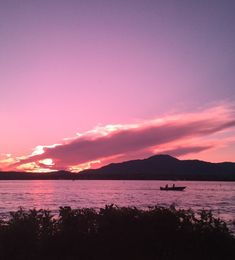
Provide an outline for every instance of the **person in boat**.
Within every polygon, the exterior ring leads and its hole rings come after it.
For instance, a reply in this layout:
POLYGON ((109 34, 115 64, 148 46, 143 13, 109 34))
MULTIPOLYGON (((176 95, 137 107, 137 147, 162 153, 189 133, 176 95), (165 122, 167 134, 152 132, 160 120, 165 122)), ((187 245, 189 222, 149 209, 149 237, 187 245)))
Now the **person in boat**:
POLYGON ((168 184, 166 184, 165 186, 166 190, 168 188, 168 184))
POLYGON ((175 184, 173 184, 173 188, 175 188, 175 184))

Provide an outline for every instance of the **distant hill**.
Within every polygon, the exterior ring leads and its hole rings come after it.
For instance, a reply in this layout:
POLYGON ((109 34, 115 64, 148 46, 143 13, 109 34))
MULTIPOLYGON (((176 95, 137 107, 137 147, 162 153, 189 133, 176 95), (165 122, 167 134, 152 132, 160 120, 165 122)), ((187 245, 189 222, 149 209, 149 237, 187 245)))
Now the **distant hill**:
POLYGON ((93 169, 85 170, 79 173, 72 173, 64 171, 60 171, 52 173, 33 173, 11 172, 0 172, 0 180, 7 179, 112 179, 135 180, 197 180, 220 181, 235 181, 235 163, 228 162, 220 163, 213 163, 197 160, 180 160, 168 155, 156 155, 146 159, 138 160, 133 160, 120 163, 112 163, 98 169, 93 169))
POLYGON ((214 180, 235 181, 235 163, 228 162, 220 163, 213 163, 197 160, 179 160, 175 158, 168 155, 156 155, 149 158, 141 160, 133 160, 120 163, 113 163, 98 169, 93 169, 85 170, 79 174, 87 178, 112 179, 148 179, 152 180, 156 179, 163 180, 169 179, 192 180, 214 180))

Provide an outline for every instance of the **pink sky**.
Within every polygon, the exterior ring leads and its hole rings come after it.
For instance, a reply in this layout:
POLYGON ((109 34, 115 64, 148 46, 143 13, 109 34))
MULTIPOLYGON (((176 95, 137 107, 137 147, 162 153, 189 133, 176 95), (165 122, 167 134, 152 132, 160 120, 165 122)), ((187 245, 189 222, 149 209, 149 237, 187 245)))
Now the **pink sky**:
POLYGON ((235 4, 231 1, 160 1, 128 0, 122 1, 102 0, 98 1, 48 0, 35 1, 25 0, 19 1, 0 1, 0 32, 1 38, 0 57, 0 117, 1 121, 0 140, 0 170, 51 170, 68 169, 76 171, 88 167, 98 167, 106 163, 137 158, 144 158, 155 153, 166 153, 183 158, 196 158, 212 161, 234 161, 235 147, 234 111, 235 83, 234 71, 235 67, 234 23, 235 4), (41 155, 32 155, 35 151, 36 147, 41 147, 41 155))
POLYGON ((195 157, 212 161, 233 159, 234 154, 234 150, 229 151, 234 146, 235 140, 234 136, 235 128, 235 110, 233 106, 225 105, 213 107, 201 111, 182 114, 175 114, 131 124, 123 124, 99 126, 87 132, 79 133, 72 137, 60 140, 60 142, 48 145, 38 145, 31 154, 25 156, 17 157, 7 154, 0 162, 4 170, 44 171, 67 170, 77 172, 87 168, 96 168, 112 162, 118 162, 138 158, 144 158, 156 154, 162 153, 183 158, 195 157), (228 151, 226 153, 219 152, 224 149, 228 151), (216 154, 220 154, 220 158, 216 158, 216 154))

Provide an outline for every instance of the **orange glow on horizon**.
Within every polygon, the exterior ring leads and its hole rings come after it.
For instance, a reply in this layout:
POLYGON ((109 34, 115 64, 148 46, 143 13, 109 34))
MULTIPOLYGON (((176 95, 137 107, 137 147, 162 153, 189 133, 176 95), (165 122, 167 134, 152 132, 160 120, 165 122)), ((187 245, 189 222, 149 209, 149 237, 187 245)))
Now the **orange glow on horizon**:
POLYGON ((89 169, 93 166, 92 165, 96 164, 100 164, 102 162, 99 160, 94 160, 96 161, 92 161, 77 165, 71 166, 69 167, 69 171, 76 173, 80 172, 84 170, 89 169))
POLYGON ((44 172, 44 173, 48 172, 52 172, 57 171, 57 170, 46 168, 41 167, 35 162, 32 162, 28 163, 22 164, 18 166, 17 165, 17 169, 21 171, 30 172, 44 172))

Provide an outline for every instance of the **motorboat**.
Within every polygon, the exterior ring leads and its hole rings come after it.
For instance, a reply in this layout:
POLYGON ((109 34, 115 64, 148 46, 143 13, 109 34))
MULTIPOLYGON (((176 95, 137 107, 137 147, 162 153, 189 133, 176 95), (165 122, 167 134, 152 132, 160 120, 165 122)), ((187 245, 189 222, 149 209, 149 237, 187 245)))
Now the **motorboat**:
POLYGON ((181 191, 185 190, 186 186, 174 186, 176 185, 170 186, 170 187, 166 185, 165 187, 160 187, 160 190, 173 191, 181 191))

